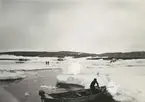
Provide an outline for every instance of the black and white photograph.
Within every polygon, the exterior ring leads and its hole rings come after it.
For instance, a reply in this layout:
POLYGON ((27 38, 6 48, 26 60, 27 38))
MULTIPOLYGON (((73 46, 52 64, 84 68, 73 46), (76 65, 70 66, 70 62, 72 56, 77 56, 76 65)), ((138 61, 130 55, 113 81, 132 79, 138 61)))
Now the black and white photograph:
POLYGON ((0 102, 145 102, 145 0, 0 0, 0 102))

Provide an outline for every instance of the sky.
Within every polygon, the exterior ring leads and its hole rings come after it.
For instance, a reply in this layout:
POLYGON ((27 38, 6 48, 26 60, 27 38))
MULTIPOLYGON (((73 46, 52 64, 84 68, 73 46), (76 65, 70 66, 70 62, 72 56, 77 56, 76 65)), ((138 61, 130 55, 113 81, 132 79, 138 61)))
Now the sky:
POLYGON ((145 50, 145 16, 145 0, 0 0, 0 51, 28 50, 36 51, 72 51, 91 52, 95 53, 114 52, 139 51, 145 50))

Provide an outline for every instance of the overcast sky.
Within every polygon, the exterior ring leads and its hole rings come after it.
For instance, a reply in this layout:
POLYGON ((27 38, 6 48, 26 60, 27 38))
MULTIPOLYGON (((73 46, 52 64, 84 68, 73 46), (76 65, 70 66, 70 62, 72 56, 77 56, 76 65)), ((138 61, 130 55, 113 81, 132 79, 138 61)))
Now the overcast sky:
POLYGON ((64 50, 79 51, 88 52, 103 53, 101 52, 130 51, 145 50, 145 4, 144 0, 83 0, 0 0, 0 51, 23 50, 57 51, 64 50))

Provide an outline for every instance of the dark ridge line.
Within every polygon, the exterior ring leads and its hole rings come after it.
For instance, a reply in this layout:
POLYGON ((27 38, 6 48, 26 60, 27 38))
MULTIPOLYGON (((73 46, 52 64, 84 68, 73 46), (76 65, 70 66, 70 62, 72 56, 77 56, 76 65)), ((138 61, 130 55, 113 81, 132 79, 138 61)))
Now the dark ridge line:
POLYGON ((40 51, 13 51, 9 52, 0 52, 0 55, 5 54, 11 55, 22 56, 26 56, 37 57, 35 56, 42 57, 56 57, 63 58, 67 56, 76 57, 77 58, 78 57, 82 57, 95 56, 96 54, 87 53, 79 52, 65 51, 52 52, 40 51))
POLYGON ((140 51, 124 52, 118 52, 104 53, 100 54, 88 53, 81 52, 65 51, 52 52, 40 51, 12 51, 10 52, 0 52, 0 55, 5 54, 18 56, 22 56, 37 57, 56 57, 60 58, 69 57, 77 58, 86 57, 98 57, 102 59, 102 58, 102 57, 106 57, 107 58, 103 58, 105 60, 109 60, 113 58, 120 59, 145 59, 145 51, 140 51))

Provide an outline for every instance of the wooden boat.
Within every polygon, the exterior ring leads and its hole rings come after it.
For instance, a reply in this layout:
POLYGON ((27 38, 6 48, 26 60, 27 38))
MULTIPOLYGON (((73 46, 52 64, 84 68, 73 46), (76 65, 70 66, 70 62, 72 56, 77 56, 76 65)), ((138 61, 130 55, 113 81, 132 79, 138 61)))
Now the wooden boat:
POLYGON ((105 86, 104 86, 99 89, 97 89, 95 94, 92 94, 90 90, 91 89, 86 89, 74 91, 70 91, 61 93, 57 93, 47 94, 43 91, 41 90, 40 89, 39 94, 41 97, 42 102, 113 102, 112 99, 113 101, 112 95, 111 97, 110 93, 108 93, 105 86), (46 96, 47 95, 49 96, 46 96))

